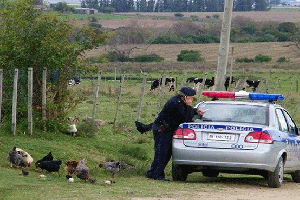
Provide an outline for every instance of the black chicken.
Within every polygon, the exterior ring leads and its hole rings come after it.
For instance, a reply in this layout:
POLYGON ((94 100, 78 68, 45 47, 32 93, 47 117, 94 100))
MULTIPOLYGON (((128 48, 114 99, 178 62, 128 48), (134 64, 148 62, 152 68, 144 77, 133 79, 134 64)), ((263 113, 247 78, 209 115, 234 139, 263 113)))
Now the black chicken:
POLYGON ((52 153, 50 151, 48 154, 41 159, 36 162, 35 165, 37 169, 37 164, 42 162, 43 161, 52 161, 53 159, 52 153))
POLYGON ((49 161, 43 161, 36 163, 36 168, 40 168, 44 170, 45 170, 50 173, 51 172, 59 172, 60 166, 62 163, 62 161, 60 160, 53 160, 49 161))
POLYGON ((135 120, 135 125, 138 131, 142 134, 144 134, 144 133, 149 131, 152 130, 153 127, 153 123, 148 124, 144 124, 140 122, 136 121, 135 120))

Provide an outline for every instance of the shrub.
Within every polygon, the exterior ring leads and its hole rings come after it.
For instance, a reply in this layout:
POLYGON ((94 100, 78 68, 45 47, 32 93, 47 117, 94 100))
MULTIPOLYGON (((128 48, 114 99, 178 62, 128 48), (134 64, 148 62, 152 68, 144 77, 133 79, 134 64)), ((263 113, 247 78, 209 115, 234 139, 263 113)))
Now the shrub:
POLYGON ((253 62, 255 61, 251 58, 245 58, 247 57, 243 58, 238 58, 237 57, 236 62, 242 63, 243 62, 248 63, 253 62))
POLYGON ((92 22, 93 23, 89 23, 89 26, 94 28, 98 28, 99 29, 103 27, 101 26, 103 25, 99 24, 92 22))
POLYGON ((183 17, 185 15, 181 13, 175 13, 174 16, 177 17, 183 17))
POLYGON ((152 42, 152 44, 187 44, 192 43, 194 42, 190 41, 187 39, 183 37, 176 37, 170 36, 166 35, 168 36, 159 36, 155 38, 152 42))
POLYGON ((246 43, 251 42, 252 39, 249 37, 241 37, 237 39, 237 42, 240 43, 246 43))
POLYGON ((289 62, 289 59, 286 59, 285 57, 281 57, 277 59, 277 62, 289 62))
POLYGON ((257 62, 269 62, 273 59, 271 57, 267 55, 263 55, 259 54, 260 55, 256 55, 254 59, 256 63, 257 62))
POLYGON ((190 62, 203 61, 204 59, 198 51, 190 50, 192 51, 185 50, 181 50, 180 54, 178 55, 177 56, 177 61, 185 61, 190 62))
POLYGON ((107 57, 103 55, 98 55, 100 56, 95 56, 87 58, 85 61, 87 63, 103 63, 108 61, 107 57))
POLYGON ((259 36, 256 40, 255 38, 255 42, 275 42, 276 40, 274 36, 270 35, 265 35, 260 37, 259 36))
POLYGON ((201 35, 195 36, 197 35, 192 35, 184 36, 184 38, 191 40, 192 40, 192 42, 197 44, 202 43, 200 44, 209 43, 219 43, 220 41, 220 39, 218 35, 207 34, 205 35, 201 35))
POLYGON ((191 15, 190 18, 194 21, 198 21, 199 19, 199 17, 195 15, 191 15))
POLYGON ((151 54, 149 55, 142 55, 134 57, 134 61, 137 62, 160 62, 164 60, 165 59, 156 54, 151 54))
POLYGON ((126 62, 130 61, 130 59, 128 55, 126 55, 126 53, 122 51, 113 51, 109 52, 109 53, 105 55, 108 60, 108 61, 113 62, 126 62))
POLYGON ((278 29, 280 32, 284 32, 295 33, 297 31, 297 27, 296 27, 295 23, 289 22, 283 22, 285 23, 280 23, 278 27, 278 29))
POLYGON ((220 17, 220 15, 218 14, 214 14, 213 17, 215 19, 219 19, 220 17))
POLYGON ((88 21, 91 22, 97 22, 96 18, 93 16, 89 17, 88 16, 88 21))
POLYGON ((251 35, 255 33, 257 30, 256 26, 252 24, 242 27, 241 28, 242 32, 246 33, 251 35))

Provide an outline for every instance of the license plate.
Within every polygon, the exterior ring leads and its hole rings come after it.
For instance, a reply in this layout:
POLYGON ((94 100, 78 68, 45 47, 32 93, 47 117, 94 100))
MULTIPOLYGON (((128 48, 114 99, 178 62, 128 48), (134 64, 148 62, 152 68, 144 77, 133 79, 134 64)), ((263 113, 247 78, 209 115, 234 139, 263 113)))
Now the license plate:
POLYGON ((234 141, 235 139, 235 135, 231 134, 221 134, 213 133, 209 133, 208 136, 208 138, 206 139, 210 140, 225 141, 234 141))

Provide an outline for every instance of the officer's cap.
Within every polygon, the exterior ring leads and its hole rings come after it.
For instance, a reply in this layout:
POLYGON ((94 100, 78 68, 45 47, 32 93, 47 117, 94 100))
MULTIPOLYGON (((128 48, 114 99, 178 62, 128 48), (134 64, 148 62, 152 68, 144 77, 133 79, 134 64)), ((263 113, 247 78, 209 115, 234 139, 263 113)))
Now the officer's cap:
POLYGON ((183 87, 179 90, 179 94, 181 94, 187 96, 195 96, 196 95, 196 91, 193 89, 189 87, 183 87))

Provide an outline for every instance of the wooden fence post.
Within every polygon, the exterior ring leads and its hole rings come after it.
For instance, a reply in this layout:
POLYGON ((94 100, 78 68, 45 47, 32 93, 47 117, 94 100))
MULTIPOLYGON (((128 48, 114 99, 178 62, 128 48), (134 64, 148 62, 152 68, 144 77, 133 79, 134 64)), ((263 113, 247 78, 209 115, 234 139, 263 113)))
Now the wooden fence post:
POLYGON ((115 116, 113 125, 115 129, 116 126, 117 118, 117 116, 119 112, 120 103, 121 99, 122 88, 124 80, 125 75, 123 74, 121 77, 120 84, 120 88, 117 102, 117 106, 115 116))
POLYGON ((135 121, 138 121, 140 117, 142 103, 144 95, 145 88, 147 77, 147 73, 144 73, 144 77, 142 85, 140 97, 138 107, 137 115, 135 121))
POLYGON ((275 93, 275 92, 280 80, 280 78, 278 77, 273 90, 273 93, 275 93))
POLYGON ((44 131, 47 131, 46 124, 46 84, 47 72, 47 68, 45 67, 43 68, 42 83, 42 113, 43 123, 44 131))
POLYGON ((161 86, 159 90, 159 97, 157 106, 156 117, 158 116, 161 106, 162 102, 160 101, 162 101, 162 97, 164 92, 166 77, 165 73, 164 72, 162 79, 161 86))
POLYGON ((18 77, 18 69, 15 69, 14 80, 13 90, 12 105, 12 132, 14 136, 16 133, 16 115, 17 99, 17 93, 18 77))
POLYGON ((3 104, 2 99, 3 93, 2 95, 3 87, 3 69, 0 69, 0 126, 1 128, 2 120, 2 114, 1 116, 2 110, 2 102, 3 104))
POLYGON ((101 71, 98 71, 98 81, 96 89, 95 98, 93 105, 93 112, 92 116, 93 120, 95 119, 96 107, 98 100, 99 91, 100 87, 100 83, 101 81, 102 75, 101 71))
POLYGON ((184 75, 181 83, 181 87, 184 87, 185 85, 187 74, 188 73, 184 73, 184 75))
POLYGON ((33 89, 33 68, 29 68, 28 71, 28 129, 30 134, 32 135, 33 130, 32 129, 33 126, 32 121, 32 105, 33 89))
POLYGON ((207 74, 206 71, 202 82, 198 88, 197 87, 198 98, 197 99, 198 103, 200 103, 200 98, 202 94, 202 92, 204 88, 205 82, 207 78, 207 74), (201 89, 198 89, 200 88, 201 86, 201 89))

